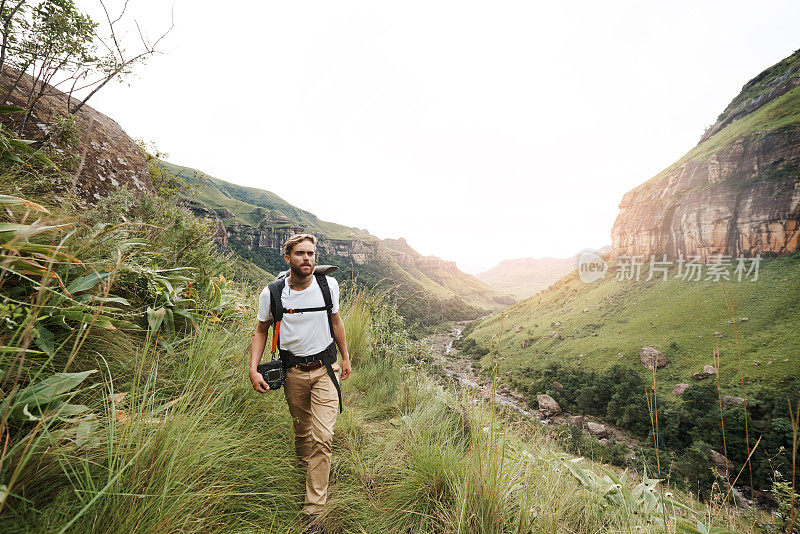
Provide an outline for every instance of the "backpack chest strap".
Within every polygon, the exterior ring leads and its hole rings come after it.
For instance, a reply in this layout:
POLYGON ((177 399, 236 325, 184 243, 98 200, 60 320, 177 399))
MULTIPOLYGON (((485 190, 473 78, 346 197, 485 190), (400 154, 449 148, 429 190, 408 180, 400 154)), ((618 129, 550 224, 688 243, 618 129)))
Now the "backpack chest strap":
POLYGON ((332 309, 332 307, 324 306, 319 307, 299 308, 283 308, 283 314, 291 314, 308 312, 327 311, 332 309))

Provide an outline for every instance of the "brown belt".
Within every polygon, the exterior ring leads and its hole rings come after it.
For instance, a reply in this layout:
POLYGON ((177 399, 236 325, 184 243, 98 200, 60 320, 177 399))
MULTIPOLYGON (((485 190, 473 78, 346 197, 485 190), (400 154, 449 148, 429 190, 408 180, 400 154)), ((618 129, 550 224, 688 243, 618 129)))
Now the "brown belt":
POLYGON ((301 370, 304 371, 310 371, 321 367, 322 366, 322 362, 321 360, 317 360, 306 364, 297 364, 296 367, 301 370))

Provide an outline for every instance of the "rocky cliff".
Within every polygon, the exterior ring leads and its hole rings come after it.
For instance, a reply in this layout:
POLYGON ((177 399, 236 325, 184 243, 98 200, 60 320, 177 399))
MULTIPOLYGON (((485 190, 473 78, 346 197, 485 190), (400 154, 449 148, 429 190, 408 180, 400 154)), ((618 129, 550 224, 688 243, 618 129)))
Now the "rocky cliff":
POLYGON ((699 256, 703 262, 717 255, 789 254, 797 249, 800 232, 800 49, 792 55, 761 73, 747 84, 704 135, 698 145, 677 162, 649 181, 625 194, 620 204, 620 212, 612 229, 612 246, 614 256, 666 254, 670 257, 699 256))
MULTIPOLYGON (((80 142, 78 150, 81 154, 80 161, 69 171, 75 184, 74 191, 89 201, 93 201, 122 186, 143 192, 152 192, 153 186, 144 154, 131 137, 127 135, 115 121, 86 104, 75 116, 80 142)), ((50 135, 52 122, 57 116, 67 114, 67 94, 48 85, 43 95, 33 108, 24 128, 24 138, 43 141, 50 135)), ((28 96, 33 90, 33 78, 27 74, 22 75, 6 67, 0 76, 0 82, 6 105, 21 107, 26 107, 28 96), (14 85, 10 95, 7 91, 14 85)), ((0 115, 5 125, 15 132, 23 119, 24 114, 0 115)))

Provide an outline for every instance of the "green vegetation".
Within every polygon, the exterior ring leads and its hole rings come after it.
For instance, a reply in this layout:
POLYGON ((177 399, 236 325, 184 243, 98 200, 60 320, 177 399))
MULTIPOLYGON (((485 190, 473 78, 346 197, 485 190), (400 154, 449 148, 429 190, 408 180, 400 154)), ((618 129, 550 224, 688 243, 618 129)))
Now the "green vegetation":
MULTIPOLYGON (((599 416, 652 444, 651 420, 643 390, 653 381, 650 372, 640 363, 639 350, 649 345, 663 352, 669 363, 656 373, 661 442, 675 451, 708 443, 719 451, 723 446, 715 378, 700 382, 692 377, 707 365, 717 365, 721 394, 741 397, 739 351, 749 408, 748 423, 752 444, 759 435, 764 437, 753 459, 754 481, 759 488, 769 488, 773 471, 791 471, 791 437, 787 397, 796 398, 800 384, 800 360, 796 349, 800 340, 800 319, 794 311, 800 283, 800 252, 787 257, 762 259, 757 282, 748 277, 739 282, 686 281, 675 278, 675 268, 668 273, 668 280, 657 279, 646 281, 646 265, 640 281, 617 281, 613 275, 616 265, 612 263, 607 278, 590 285, 583 284, 573 272, 547 290, 480 323, 472 324, 460 346, 488 368, 490 343, 501 343, 504 356, 497 367, 500 377, 509 372, 508 384, 523 392, 534 407, 537 394, 550 393, 567 411, 599 416), (677 382, 691 385, 680 399, 670 393, 677 382), (735 326, 725 301, 724 289, 735 304, 735 326), (713 351, 718 347, 720 359, 715 363, 713 351), (561 383, 563 389, 554 388, 553 382, 561 383)), ((748 456, 744 440, 744 406, 736 405, 724 409, 728 456, 740 467, 748 456)))
MULTIPOLYGON (((152 199, 123 190, 70 219, 63 213, 71 207, 55 203, 46 206, 8 195, 2 198, 0 290, 4 312, 0 345, 1 435, 5 444, 0 469, 0 529, 6 532, 299 532, 304 475, 294 464, 290 417, 280 394, 259 395, 251 389, 246 372, 258 284, 230 280, 230 260, 217 251, 208 222, 186 213, 168 191, 152 199)), ((331 498, 322 522, 330 532, 533 532, 662 531, 693 532, 708 525, 731 528, 744 518, 732 509, 717 507, 712 516, 686 496, 661 496, 653 479, 620 473, 562 453, 538 425, 435 385, 424 369, 427 351, 411 338, 394 302, 343 280, 343 313, 355 371, 344 385, 346 410, 337 423, 331 498)))
MULTIPOLYGON (((4 222, 3 303, 26 309, 5 323, 0 361, 4 374, 2 431, 9 443, 0 471, 3 492, 0 526, 4 532, 299 532, 304 473, 294 465, 290 419, 281 394, 256 395, 246 378, 247 349, 254 313, 255 288, 228 282, 203 224, 165 202, 119 196, 84 214, 89 219, 126 213, 135 229, 140 214, 172 223, 169 227, 146 225, 142 234, 116 228, 63 236, 52 249, 46 237, 67 230, 51 224, 35 229, 4 222), (62 318, 71 328, 54 330, 34 347, 29 339, 40 323, 54 317, 49 302, 51 298, 73 300, 84 314, 62 318), (178 246, 204 234, 194 255, 167 253, 165 247, 178 246), (46 265, 69 265, 79 259, 88 274, 55 271, 46 265), (36 260, 45 262, 45 271, 31 269, 36 260), (187 264, 176 268, 177 258, 186 258, 187 264)), ((512 422, 496 411, 437 387, 418 366, 426 356, 423 348, 412 341, 394 305, 346 284, 342 306, 355 372, 344 385, 346 410, 337 423, 331 501, 321 522, 332 532, 430 532, 629 531, 660 532, 665 518, 670 532, 683 532, 704 520, 706 510, 684 498, 663 497, 670 510, 664 510, 653 479, 637 480, 561 454, 532 423, 512 422)), ((5 197, 4 203, 19 221, 40 205, 5 197)), ((711 521, 717 526, 734 526, 740 517, 721 507, 711 521)))
POLYGON ((314 215, 290 204, 275 194, 265 190, 237 185, 208 175, 197 170, 160 160, 158 163, 163 169, 195 186, 187 198, 212 212, 216 210, 227 210, 233 213, 233 217, 220 217, 226 222, 235 220, 248 225, 257 226, 266 218, 272 215, 270 225, 301 226, 311 233, 323 235, 331 239, 348 240, 360 239, 376 241, 377 237, 357 234, 359 230, 333 223, 322 221, 314 215))

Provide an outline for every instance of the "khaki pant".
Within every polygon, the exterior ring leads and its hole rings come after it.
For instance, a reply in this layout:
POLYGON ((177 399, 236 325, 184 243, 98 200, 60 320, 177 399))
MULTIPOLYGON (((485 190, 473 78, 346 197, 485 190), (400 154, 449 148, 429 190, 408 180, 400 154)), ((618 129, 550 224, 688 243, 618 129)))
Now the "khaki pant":
MULTIPOLYGON (((288 369, 284 391, 290 413, 293 418, 296 454, 299 463, 307 468, 305 505, 302 513, 311 514, 320 513, 327 500, 327 494, 332 453, 332 441, 338 409, 338 397, 336 389, 327 372, 326 368, 323 364, 320 368, 309 371, 303 371, 295 367, 288 369)), ((340 368, 338 362, 331 364, 338 380, 340 368)))

